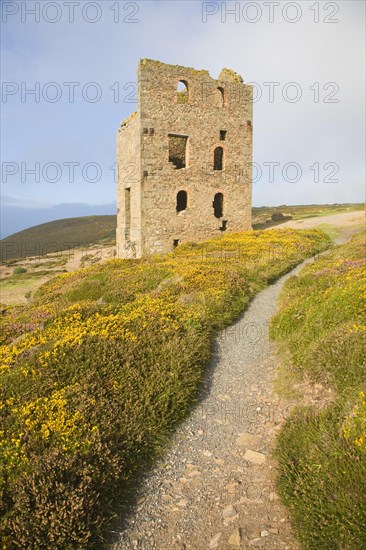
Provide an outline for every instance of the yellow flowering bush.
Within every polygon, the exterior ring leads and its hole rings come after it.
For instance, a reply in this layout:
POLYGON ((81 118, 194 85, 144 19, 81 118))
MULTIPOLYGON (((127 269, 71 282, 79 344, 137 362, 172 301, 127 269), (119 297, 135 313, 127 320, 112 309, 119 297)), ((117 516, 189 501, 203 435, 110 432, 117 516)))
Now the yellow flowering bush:
POLYGON ((71 412, 68 405, 72 400, 72 394, 76 388, 65 387, 59 390, 55 389, 48 397, 41 397, 17 407, 13 406, 14 399, 7 400, 6 405, 10 405, 9 414, 16 421, 9 426, 8 431, 0 430, 0 450, 7 469, 7 475, 17 472, 28 464, 30 455, 29 446, 33 447, 38 445, 42 448, 51 444, 55 445, 65 452, 77 452, 88 447, 90 443, 88 437, 96 434, 97 426, 92 427, 88 435, 85 429, 85 420, 79 410, 71 412))
POLYGON ((140 260, 116 260, 59 276, 40 288, 31 304, 22 308, 12 308, 3 318, 4 336, 0 347, 1 445, 0 463, 1 525, 6 543, 16 538, 19 548, 98 548, 98 533, 108 530, 107 519, 115 513, 113 505, 119 495, 122 499, 136 472, 157 454, 174 427, 188 412, 197 395, 203 369, 210 357, 212 335, 237 317, 254 294, 306 257, 328 246, 328 238, 320 231, 269 230, 230 234, 206 242, 182 245, 173 253, 140 260))

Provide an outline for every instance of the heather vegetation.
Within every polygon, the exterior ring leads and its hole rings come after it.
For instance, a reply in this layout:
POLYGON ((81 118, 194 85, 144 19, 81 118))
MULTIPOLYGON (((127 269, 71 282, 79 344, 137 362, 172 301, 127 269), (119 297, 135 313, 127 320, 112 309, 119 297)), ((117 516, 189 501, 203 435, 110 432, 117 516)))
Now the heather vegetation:
POLYGON ((358 235, 349 243, 338 247, 318 261, 306 266, 299 275, 288 280, 282 292, 279 311, 272 321, 271 332, 286 360, 282 376, 290 375, 299 381, 307 380, 330 391, 335 395, 330 404, 322 407, 302 406, 297 408, 286 422, 279 435, 276 452, 279 463, 279 490, 283 500, 290 510, 294 525, 304 547, 312 550, 342 548, 358 550, 366 547, 366 377, 365 314, 366 280, 365 241, 364 235, 358 235))
POLYGON ((159 454, 178 422, 186 415, 197 398, 204 368, 209 360, 213 335, 237 317, 254 294, 307 257, 328 246, 330 240, 320 231, 270 230, 230 234, 207 242, 182 245, 173 253, 142 260, 115 260, 58 276, 40 288, 29 306, 10 308, 2 314, 1 359, 0 503, 2 542, 3 548, 45 549, 100 548, 103 535, 111 528, 111 521, 123 503, 137 473, 159 454))

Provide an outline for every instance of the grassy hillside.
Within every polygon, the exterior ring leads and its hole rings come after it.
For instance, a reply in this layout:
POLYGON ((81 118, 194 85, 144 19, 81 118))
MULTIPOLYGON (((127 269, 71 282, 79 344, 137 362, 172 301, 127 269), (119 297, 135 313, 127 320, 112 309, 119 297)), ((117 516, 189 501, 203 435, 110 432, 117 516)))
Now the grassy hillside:
POLYGON ((366 280, 365 235, 358 235, 351 242, 337 248, 322 259, 304 268, 300 275, 289 279, 283 289, 279 311, 272 321, 271 334, 278 343, 282 357, 287 357, 283 385, 288 384, 289 376, 301 381, 307 380, 335 396, 331 403, 322 407, 300 406, 289 418, 279 434, 276 452, 279 462, 279 490, 284 502, 289 508, 297 533, 305 548, 311 550, 341 548, 355 550, 366 547, 366 348, 365 344, 366 326, 365 318, 366 280))
MULTIPOLYGON (((115 240, 116 216, 93 216, 63 219, 39 225, 12 235, 0 241, 0 261, 5 261, 26 256, 42 256, 50 252, 57 252, 73 247, 80 247, 90 245, 101 241, 105 244, 113 244, 115 240)), ((253 207, 252 212, 253 229, 261 229, 268 226, 265 221, 276 211, 292 215, 296 219, 351 211, 364 208, 363 204, 335 204, 331 205, 305 205, 289 206, 285 205, 268 207, 253 207)), ((278 225, 282 222, 273 222, 272 225, 278 225)))
MULTIPOLYGON (((252 221, 254 229, 262 229, 266 223, 266 220, 270 219, 274 212, 281 212, 284 214, 291 215, 295 220, 341 213, 344 212, 349 212, 357 210, 363 210, 366 206, 362 203, 345 203, 343 204, 303 205, 282 205, 275 207, 269 207, 265 206, 252 208, 252 221)), ((272 225, 279 225, 275 221, 272 225)))
POLYGON ((306 257, 327 246, 328 238, 319 230, 298 231, 287 229, 230 234, 207 242, 182 245, 173 253, 142 260, 114 260, 57 277, 41 288, 30 305, 9 309, 0 318, 2 327, 0 387, 2 426, 0 437, 0 528, 4 550, 13 547, 11 541, 17 540, 16 548, 30 549, 102 548, 101 535, 111 529, 110 520, 119 511, 117 503, 125 502, 134 477, 160 450, 176 425, 189 411, 198 394, 204 368, 210 358, 212 338, 217 330, 226 326, 236 318, 254 294, 306 257))
POLYGON ((110 240, 114 241, 115 237, 116 220, 116 216, 112 215, 107 215, 103 216, 91 216, 76 218, 70 218, 58 220, 42 224, 22 231, 7 237, 0 241, 0 260, 2 262, 25 256, 42 256, 51 252, 58 252, 62 250, 90 245, 96 242, 110 240))

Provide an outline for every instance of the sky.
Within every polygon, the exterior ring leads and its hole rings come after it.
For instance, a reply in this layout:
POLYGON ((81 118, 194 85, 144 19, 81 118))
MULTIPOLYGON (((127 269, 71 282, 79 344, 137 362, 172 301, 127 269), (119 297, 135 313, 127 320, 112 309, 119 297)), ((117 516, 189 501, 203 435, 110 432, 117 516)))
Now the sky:
POLYGON ((56 218, 94 213, 116 213, 115 154, 116 132, 122 120, 136 110, 136 71, 139 58, 148 58, 208 71, 216 79, 223 67, 232 68, 254 87, 254 156, 253 206, 267 205, 358 202, 364 201, 365 137, 365 3, 361 1, 246 1, 242 2, 158 1, 6 1, 1 2, 2 14, 1 62, 2 68, 1 123, 2 130, 1 151, 2 237, 23 228, 56 218))

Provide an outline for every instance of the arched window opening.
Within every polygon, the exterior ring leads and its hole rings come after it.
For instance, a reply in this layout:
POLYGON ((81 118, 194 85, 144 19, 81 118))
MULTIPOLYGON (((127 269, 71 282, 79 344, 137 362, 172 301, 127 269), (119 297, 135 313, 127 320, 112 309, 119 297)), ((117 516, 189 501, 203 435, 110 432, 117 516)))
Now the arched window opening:
POLYGON ((220 147, 216 147, 214 151, 214 170, 223 170, 223 147, 219 146, 220 147))
POLYGON ((187 81, 183 80, 178 81, 177 92, 177 103, 188 103, 189 95, 188 89, 188 85, 187 81))
POLYGON ((182 190, 177 193, 176 202, 176 211, 179 212, 183 211, 187 209, 187 192, 183 190, 182 190))
POLYGON ((214 216, 219 219, 223 216, 223 195, 222 193, 219 193, 215 194, 213 203, 212 203, 214 211, 214 216))
POLYGON ((219 107, 224 107, 225 105, 225 92, 223 87, 217 87, 215 91, 215 93, 216 105, 219 107))

